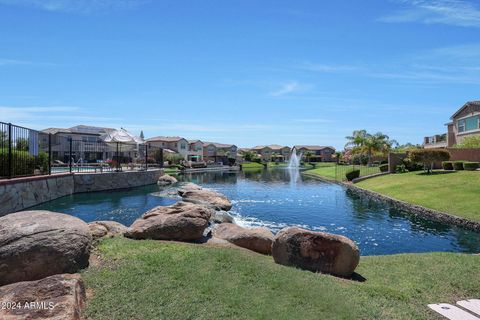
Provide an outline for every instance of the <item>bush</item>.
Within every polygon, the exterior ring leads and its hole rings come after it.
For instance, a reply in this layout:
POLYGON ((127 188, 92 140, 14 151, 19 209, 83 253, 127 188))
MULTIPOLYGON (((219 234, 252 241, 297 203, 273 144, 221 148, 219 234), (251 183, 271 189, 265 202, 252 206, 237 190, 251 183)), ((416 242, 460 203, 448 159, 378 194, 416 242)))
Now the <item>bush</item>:
POLYGON ((456 170, 464 170, 463 163, 463 161, 456 161, 454 162, 453 163, 453 168, 456 170))
POLYGON ((348 181, 351 181, 359 177, 360 175, 360 170, 356 169, 358 170, 352 170, 346 173, 346 177, 348 181))
POLYGON ((453 164, 453 162, 449 161, 443 161, 442 164, 443 169, 446 170, 452 170, 454 169, 453 164))
MULTIPOLYGON (((12 176, 20 176, 33 175, 35 168, 39 167, 41 163, 37 163, 37 158, 29 154, 28 151, 24 151, 12 150, 12 176)), ((5 148, 0 151, 0 168, 2 168, 1 176, 8 176, 8 152, 5 148)), ((48 166, 48 159, 47 164, 48 166)))
POLYGON ((402 159, 402 163, 407 171, 418 171, 423 169, 423 164, 414 161, 409 157, 402 159))
POLYGON ((450 155, 447 150, 439 149, 417 149, 419 150, 414 150, 410 152, 409 156, 413 161, 422 163, 424 166, 424 171, 425 169, 429 174, 433 168, 435 162, 447 161, 450 159, 450 155))
POLYGON ((379 166, 380 172, 388 172, 388 164, 383 164, 379 166))
POLYGON ((405 166, 406 165, 400 164, 402 165, 397 165, 396 168, 396 173, 404 173, 408 172, 408 171, 405 166))
POLYGON ((479 162, 464 162, 463 165, 464 170, 473 171, 477 170, 479 168, 480 164, 479 162))

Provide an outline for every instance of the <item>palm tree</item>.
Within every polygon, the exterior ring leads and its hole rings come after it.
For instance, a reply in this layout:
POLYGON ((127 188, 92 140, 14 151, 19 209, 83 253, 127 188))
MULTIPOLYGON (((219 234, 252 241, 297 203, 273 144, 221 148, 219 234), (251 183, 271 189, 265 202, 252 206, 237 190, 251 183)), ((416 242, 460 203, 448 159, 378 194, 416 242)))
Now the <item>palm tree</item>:
POLYGON ((306 151, 304 155, 306 159, 306 162, 309 163, 310 161, 310 159, 313 154, 311 151, 306 151))
POLYGON ((365 145, 370 135, 371 134, 368 134, 366 130, 362 129, 364 130, 357 130, 353 131, 352 136, 347 136, 346 138, 348 141, 345 146, 345 148, 351 148, 353 153, 355 153, 360 151, 361 152, 365 145))
POLYGON ((353 155, 358 153, 367 155, 368 159, 369 164, 373 155, 378 152, 385 154, 391 150, 393 145, 398 145, 398 142, 394 140, 390 140, 388 135, 378 132, 374 134, 370 134, 365 130, 357 130, 353 132, 352 136, 347 136, 346 138, 348 141, 345 146, 346 148, 351 147, 353 155))

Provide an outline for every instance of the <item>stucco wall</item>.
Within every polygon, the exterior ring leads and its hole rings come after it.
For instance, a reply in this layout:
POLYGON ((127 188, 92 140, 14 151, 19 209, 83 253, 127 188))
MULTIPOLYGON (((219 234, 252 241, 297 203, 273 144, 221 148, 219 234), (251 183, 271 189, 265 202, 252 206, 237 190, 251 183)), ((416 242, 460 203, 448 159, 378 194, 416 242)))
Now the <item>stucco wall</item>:
POLYGON ((145 172, 93 173, 59 174, 48 176, 41 176, 21 178, 0 181, 0 216, 10 213, 18 211, 74 193, 131 188, 156 183, 159 177, 164 173, 163 169, 159 169, 145 172))

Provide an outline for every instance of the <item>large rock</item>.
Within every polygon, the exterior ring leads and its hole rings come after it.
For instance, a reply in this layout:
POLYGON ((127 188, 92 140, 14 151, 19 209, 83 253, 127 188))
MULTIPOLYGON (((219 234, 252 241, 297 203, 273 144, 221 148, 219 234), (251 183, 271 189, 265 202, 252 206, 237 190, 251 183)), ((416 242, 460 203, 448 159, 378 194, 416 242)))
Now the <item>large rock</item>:
POLYGON ((114 221, 95 221, 88 224, 93 239, 98 239, 107 236, 109 237, 117 235, 122 235, 127 232, 128 228, 122 224, 114 221))
POLYGON ((204 205, 214 208, 216 210, 223 210, 227 211, 231 209, 232 205, 228 198, 221 194, 215 191, 206 189, 195 190, 193 189, 179 190, 180 195, 183 199, 183 201, 204 205))
POLYGON ((351 276, 358 264, 360 256, 358 246, 351 240, 343 236, 319 232, 314 232, 294 227, 289 227, 281 230, 276 236, 272 246, 272 254, 275 262, 284 265, 297 267, 317 272, 327 273, 339 276, 347 277, 351 276))
POLYGON ((86 295, 84 285, 79 274, 61 274, 51 276, 35 281, 25 281, 7 285, 0 287, 0 300, 2 303, 2 308, 0 308, 0 319, 8 320, 35 319, 64 320, 78 320, 83 319, 86 295))
POLYGON ((213 237, 225 240, 238 246, 257 252, 264 254, 270 254, 274 235, 269 229, 263 227, 259 228, 247 229, 231 223, 223 223, 214 226, 212 233, 213 237))
POLYGON ((130 228, 125 234, 125 236, 136 239, 176 240, 183 241, 202 239, 204 230, 208 226, 208 222, 211 216, 211 210, 204 206, 184 202, 180 202, 170 206, 159 206, 150 210, 132 224, 130 228))
POLYGON ((234 217, 231 215, 226 211, 214 211, 214 212, 209 220, 213 223, 221 224, 219 223, 234 223, 234 217))
POLYGON ((15 282, 40 279, 51 275, 63 273, 73 273, 88 266, 92 238, 87 224, 81 220, 69 215, 47 211, 23 211, 0 217, 0 286, 15 282))
POLYGON ((198 185, 193 183, 187 183, 183 185, 178 189, 178 193, 180 196, 185 192, 191 190, 200 190, 203 188, 198 185))
POLYGON ((157 182, 158 185, 161 186, 165 186, 177 183, 178 181, 176 178, 167 174, 163 174, 165 175, 160 176, 157 182))

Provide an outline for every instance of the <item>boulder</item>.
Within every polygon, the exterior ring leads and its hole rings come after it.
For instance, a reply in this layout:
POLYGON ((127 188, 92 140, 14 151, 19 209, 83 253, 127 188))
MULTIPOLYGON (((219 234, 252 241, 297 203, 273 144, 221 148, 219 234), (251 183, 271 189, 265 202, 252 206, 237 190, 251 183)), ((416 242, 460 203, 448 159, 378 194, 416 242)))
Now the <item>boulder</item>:
POLYGON ((234 217, 231 215, 226 211, 214 211, 210 219, 211 222, 219 224, 222 223, 234 223, 234 217))
POLYGON ((2 303, 2 308, 0 308, 0 319, 18 320, 25 319, 74 320, 78 320, 83 319, 83 314, 85 307, 86 294, 83 282, 79 274, 58 274, 35 281, 27 281, 14 283, 0 287, 0 295, 2 303))
POLYGON ((158 206, 147 212, 133 223, 130 228, 125 234, 126 237, 137 239, 175 240, 184 241, 189 241, 203 238, 203 233, 207 226, 212 213, 210 209, 204 206, 183 202, 179 202, 170 206, 158 206))
POLYGON ((178 193, 181 197, 183 193, 190 190, 200 190, 203 188, 198 185, 193 183, 187 183, 183 185, 178 189, 178 193))
POLYGON ((158 185, 161 186, 165 186, 177 183, 178 181, 176 178, 167 174, 163 174, 165 175, 160 176, 157 182, 158 185))
POLYGON ((0 217, 0 286, 15 282, 40 279, 51 275, 65 273, 73 273, 88 266, 92 238, 87 224, 81 220, 69 215, 47 211, 23 211, 0 217))
POLYGON ((204 205, 214 208, 216 210, 222 210, 227 211, 231 209, 232 205, 228 198, 221 194, 215 191, 206 189, 202 189, 198 190, 183 190, 179 193, 183 199, 183 201, 204 205))
POLYGON ((294 227, 289 227, 281 230, 276 236, 272 246, 272 254, 275 262, 282 265, 293 266, 312 271, 317 272, 327 273, 338 276, 347 277, 351 276, 359 262, 360 254, 357 245, 347 237, 320 232, 314 232, 294 227))
POLYGON ((223 223, 214 226, 212 232, 213 237, 225 240, 238 246, 263 254, 270 254, 274 235, 269 229, 263 227, 250 229, 247 229, 231 223, 223 223))
POLYGON ((109 237, 117 235, 123 235, 128 229, 127 227, 120 223, 113 221, 95 221, 88 224, 93 239, 98 239, 107 236, 109 237))

